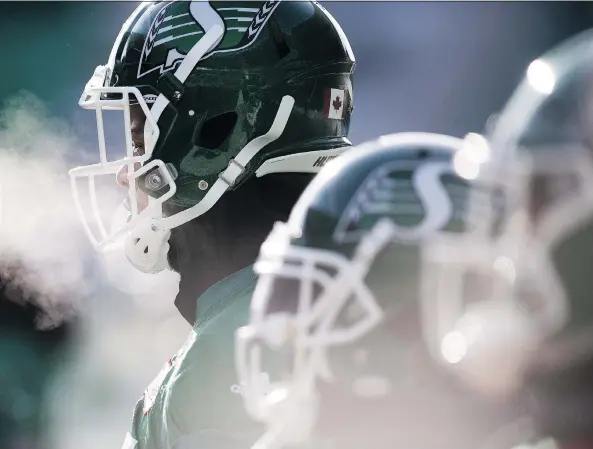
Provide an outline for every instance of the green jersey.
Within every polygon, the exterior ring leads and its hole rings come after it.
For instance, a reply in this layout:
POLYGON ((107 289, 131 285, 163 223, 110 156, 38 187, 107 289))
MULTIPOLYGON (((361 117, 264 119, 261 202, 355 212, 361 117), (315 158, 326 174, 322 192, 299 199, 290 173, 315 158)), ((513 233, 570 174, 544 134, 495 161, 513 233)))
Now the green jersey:
POLYGON ((222 280, 207 290, 198 300, 198 314, 196 323, 187 340, 177 354, 166 363, 162 370, 145 391, 135 408, 131 430, 127 435, 122 449, 180 449, 184 448, 201 449, 216 449, 249 448, 263 432, 263 427, 250 419, 244 410, 241 386, 237 384, 234 362, 234 335, 237 328, 247 323, 251 297, 257 278, 250 266, 222 280))

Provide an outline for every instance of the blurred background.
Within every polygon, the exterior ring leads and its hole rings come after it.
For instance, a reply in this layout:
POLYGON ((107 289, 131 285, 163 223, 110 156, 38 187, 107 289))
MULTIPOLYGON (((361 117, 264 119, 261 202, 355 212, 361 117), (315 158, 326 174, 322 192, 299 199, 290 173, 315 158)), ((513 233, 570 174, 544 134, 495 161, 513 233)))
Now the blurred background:
MULTIPOLYGON (((50 396, 51 441, 60 449, 120 447, 129 425, 133 406, 163 363, 179 348, 190 329, 173 306, 178 280, 173 272, 151 277, 134 271, 120 254, 102 258, 93 252, 76 217, 69 190, 67 170, 78 161, 86 160, 96 146, 95 113, 79 109, 76 102, 96 66, 105 63, 116 34, 138 2, 0 2, 0 40, 2 67, 0 90, 0 169, 4 203, 0 244, 1 260, 20 259, 35 275, 19 277, 19 283, 52 292, 40 305, 46 316, 46 327, 57 328, 81 316, 68 366, 55 381, 50 396)), ((593 6, 586 2, 333 2, 322 2, 342 26, 351 43, 357 60, 354 89, 355 108, 350 135, 353 144, 384 134, 401 131, 429 131, 461 136, 470 131, 480 132, 489 116, 500 109, 515 87, 529 62, 554 44, 587 27, 593 18, 593 6)), ((7 355, 0 353, 0 367, 7 364, 7 355)), ((7 272, 0 262, 0 278, 7 272)))

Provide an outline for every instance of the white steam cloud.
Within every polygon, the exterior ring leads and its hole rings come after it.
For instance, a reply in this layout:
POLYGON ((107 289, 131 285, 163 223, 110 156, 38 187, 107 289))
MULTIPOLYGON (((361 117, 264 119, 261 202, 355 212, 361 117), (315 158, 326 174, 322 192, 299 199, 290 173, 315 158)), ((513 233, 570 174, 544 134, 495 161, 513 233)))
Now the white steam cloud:
POLYGON ((72 128, 65 122, 51 117, 47 108, 33 94, 21 93, 7 102, 0 114, 0 184, 1 188, 0 251, 0 278, 18 286, 25 293, 24 297, 12 298, 17 301, 31 301, 39 305, 45 315, 40 323, 40 327, 53 327, 76 313, 85 297, 95 293, 103 280, 149 305, 171 305, 177 289, 177 274, 169 272, 158 275, 146 275, 134 270, 121 253, 104 257, 96 253, 85 236, 74 206, 69 184, 68 169, 76 164, 98 162, 89 158, 90 153, 85 147, 95 148, 96 142, 81 142, 72 128))

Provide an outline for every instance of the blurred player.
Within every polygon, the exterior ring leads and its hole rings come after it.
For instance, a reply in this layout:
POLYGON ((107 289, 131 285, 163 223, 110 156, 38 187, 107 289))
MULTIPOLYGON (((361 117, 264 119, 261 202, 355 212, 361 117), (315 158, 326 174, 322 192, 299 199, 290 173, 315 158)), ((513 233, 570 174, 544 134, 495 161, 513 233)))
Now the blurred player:
POLYGON ((81 97, 80 105, 97 111, 100 163, 70 170, 74 197, 88 236, 100 251, 122 240, 127 258, 138 269, 152 274, 169 268, 181 273, 177 307, 194 329, 184 347, 167 364, 138 403, 124 448, 245 447, 261 432, 245 415, 233 368, 234 329, 247 321, 249 299, 256 281, 251 266, 262 242, 276 220, 284 220, 313 173, 351 146, 347 138, 353 105, 351 76, 355 60, 346 36, 330 14, 316 2, 269 1, 245 2, 145 2, 134 11, 123 26, 106 64, 97 68, 81 97), (129 212, 125 225, 110 229, 103 223, 98 175, 113 176, 128 194, 125 205, 129 212), (122 109, 127 143, 123 159, 106 146, 103 110, 122 109), (84 202, 79 181, 87 179, 92 199, 84 202))
POLYGON ((440 363, 477 391, 494 398, 522 394, 529 398, 532 427, 524 436, 542 447, 593 448, 593 68, 593 31, 589 30, 561 44, 530 64, 525 77, 505 107, 488 137, 489 146, 467 147, 465 152, 459 153, 455 164, 457 173, 481 186, 480 196, 473 197, 471 203, 476 226, 474 233, 438 238, 426 251, 429 290, 433 293, 425 297, 427 309, 433 313, 429 321, 438 325, 428 341, 440 363))
POLYGON ((248 412, 266 425, 266 432, 252 448, 273 449, 297 445, 314 448, 353 448, 476 449, 501 426, 521 414, 518 404, 492 402, 461 387, 454 377, 434 363, 424 343, 420 297, 421 279, 420 245, 440 234, 465 232, 467 182, 453 172, 453 159, 465 144, 462 139, 430 133, 404 133, 385 136, 362 145, 328 165, 309 186, 293 210, 287 223, 276 226, 262 247, 256 267, 259 278, 252 301, 250 323, 237 331, 237 367, 248 412))

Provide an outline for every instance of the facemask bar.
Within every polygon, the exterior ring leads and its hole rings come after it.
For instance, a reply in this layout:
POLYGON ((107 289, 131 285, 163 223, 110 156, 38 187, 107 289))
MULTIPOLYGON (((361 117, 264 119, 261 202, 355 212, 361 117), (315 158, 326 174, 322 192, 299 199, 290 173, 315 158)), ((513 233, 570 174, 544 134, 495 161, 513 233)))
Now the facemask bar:
MULTIPOLYGON (((285 407, 297 407, 309 404, 315 394, 315 383, 317 378, 332 380, 325 353, 326 347, 351 343, 361 338, 379 323, 384 313, 364 283, 365 276, 376 256, 396 235, 396 228, 390 220, 383 219, 361 241, 351 262, 339 255, 328 251, 288 246, 288 229, 283 225, 277 225, 268 240, 269 245, 262 245, 262 254, 255 268, 260 275, 252 303, 251 324, 238 330, 236 337, 236 362, 237 372, 243 387, 246 410, 256 419, 268 423, 270 432, 278 431, 282 417, 275 413, 277 397, 291 398, 285 407), (261 356, 263 344, 275 349, 287 343, 295 350, 290 382, 268 385, 268 392, 260 383, 262 369, 261 356), (273 279, 299 279, 300 283, 297 314, 282 313, 267 314, 273 279), (365 316, 344 330, 335 326, 337 318, 353 295, 365 316), (323 287, 314 305, 306 293, 312 291, 312 282, 316 282, 323 287), (322 270, 316 269, 315 265, 336 268, 336 275, 330 276, 322 270), (301 262, 298 268, 282 262, 287 260, 301 262), (285 338, 278 338, 278 333, 283 333, 285 338)), ((292 410, 290 416, 298 416, 313 412, 292 410)), ((281 435, 276 435, 276 439, 282 439, 281 435)))
MULTIPOLYGON (((255 419, 266 421, 273 418, 270 413, 268 393, 278 396, 284 388, 282 384, 276 383, 268 387, 260 385, 261 375, 263 368, 261 357, 263 347, 268 345, 273 351, 287 344, 303 347, 307 332, 311 326, 323 320, 322 313, 327 306, 322 291, 313 305, 312 291, 313 284, 319 285, 324 291, 331 290, 337 279, 323 270, 315 269, 316 264, 332 268, 339 274, 347 268, 348 262, 336 254, 326 251, 287 246, 288 229, 285 225, 277 224, 269 237, 262 247, 262 253, 255 267, 259 279, 252 299, 251 324, 237 331, 236 352, 236 365, 239 379, 243 387, 246 408, 255 419), (267 314, 273 283, 277 279, 299 279, 298 298, 286 298, 298 302, 296 315, 281 313, 267 314)), ((318 368, 311 353, 305 360, 303 351, 298 351, 294 356, 292 368, 298 376, 300 382, 312 381, 315 377, 318 368)), ((301 387, 309 392, 303 383, 301 387)))
MULTIPOLYGON (((115 47, 119 45, 120 37, 118 37, 108 65, 97 67, 79 100, 79 105, 86 109, 96 109, 100 163, 81 167, 70 170, 71 186, 77 210, 89 240, 97 250, 102 251, 119 247, 115 243, 137 224, 139 218, 160 218, 163 203, 175 194, 176 188, 172 174, 161 160, 154 161, 138 170, 134 169, 150 159, 160 132, 157 121, 169 102, 161 93, 150 110, 140 91, 134 87, 104 87, 110 71, 114 63, 113 58, 115 47), (100 216, 95 187, 94 176, 115 173, 124 165, 127 167, 128 189, 131 217, 127 224, 109 234, 100 216), (122 159, 112 161, 108 159, 105 141, 103 110, 123 110, 126 148, 126 156, 122 159), (161 188, 169 186, 168 192, 156 200, 149 201, 150 207, 139 213, 138 208, 136 179, 155 167, 164 181, 161 188), (144 155, 134 156, 130 128, 130 95, 133 96, 142 109, 146 118, 144 133, 144 155), (98 239, 93 233, 82 207, 76 178, 89 177, 88 185, 92 215, 99 231, 98 239), (121 95, 121 99, 101 98, 106 95, 113 96, 121 95)), ((225 30, 219 25, 214 25, 192 49, 174 73, 183 82, 206 52, 219 41, 225 30)), ((206 13, 212 8, 200 8, 201 13, 206 13)))
POLYGON ((80 102, 84 108, 94 108, 96 112, 100 163, 74 168, 69 171, 72 190, 76 208, 89 240, 98 251, 105 251, 117 247, 116 241, 142 218, 160 216, 162 204, 175 194, 176 188, 173 177, 163 162, 159 160, 152 161, 148 164, 142 165, 150 158, 159 135, 159 128, 139 90, 134 87, 95 87, 93 83, 101 83, 100 78, 106 74, 106 67, 99 67, 83 93, 80 102), (128 223, 118 229, 108 231, 101 216, 98 204, 95 183, 95 176, 111 174, 115 175, 124 165, 127 169, 128 193, 131 218, 128 223), (103 110, 123 110, 126 154, 123 159, 109 160, 106 144, 103 114, 103 110), (156 168, 164 181, 163 186, 169 186, 168 192, 150 204, 145 210, 138 212, 137 178, 156 168), (146 115, 145 136, 145 153, 141 155, 134 155, 131 131, 130 100, 131 95, 146 115), (88 187, 92 217, 99 231, 99 237, 91 231, 90 222, 83 209, 79 191, 78 178, 88 178, 88 187), (121 99, 102 98, 104 95, 121 96, 121 99))

